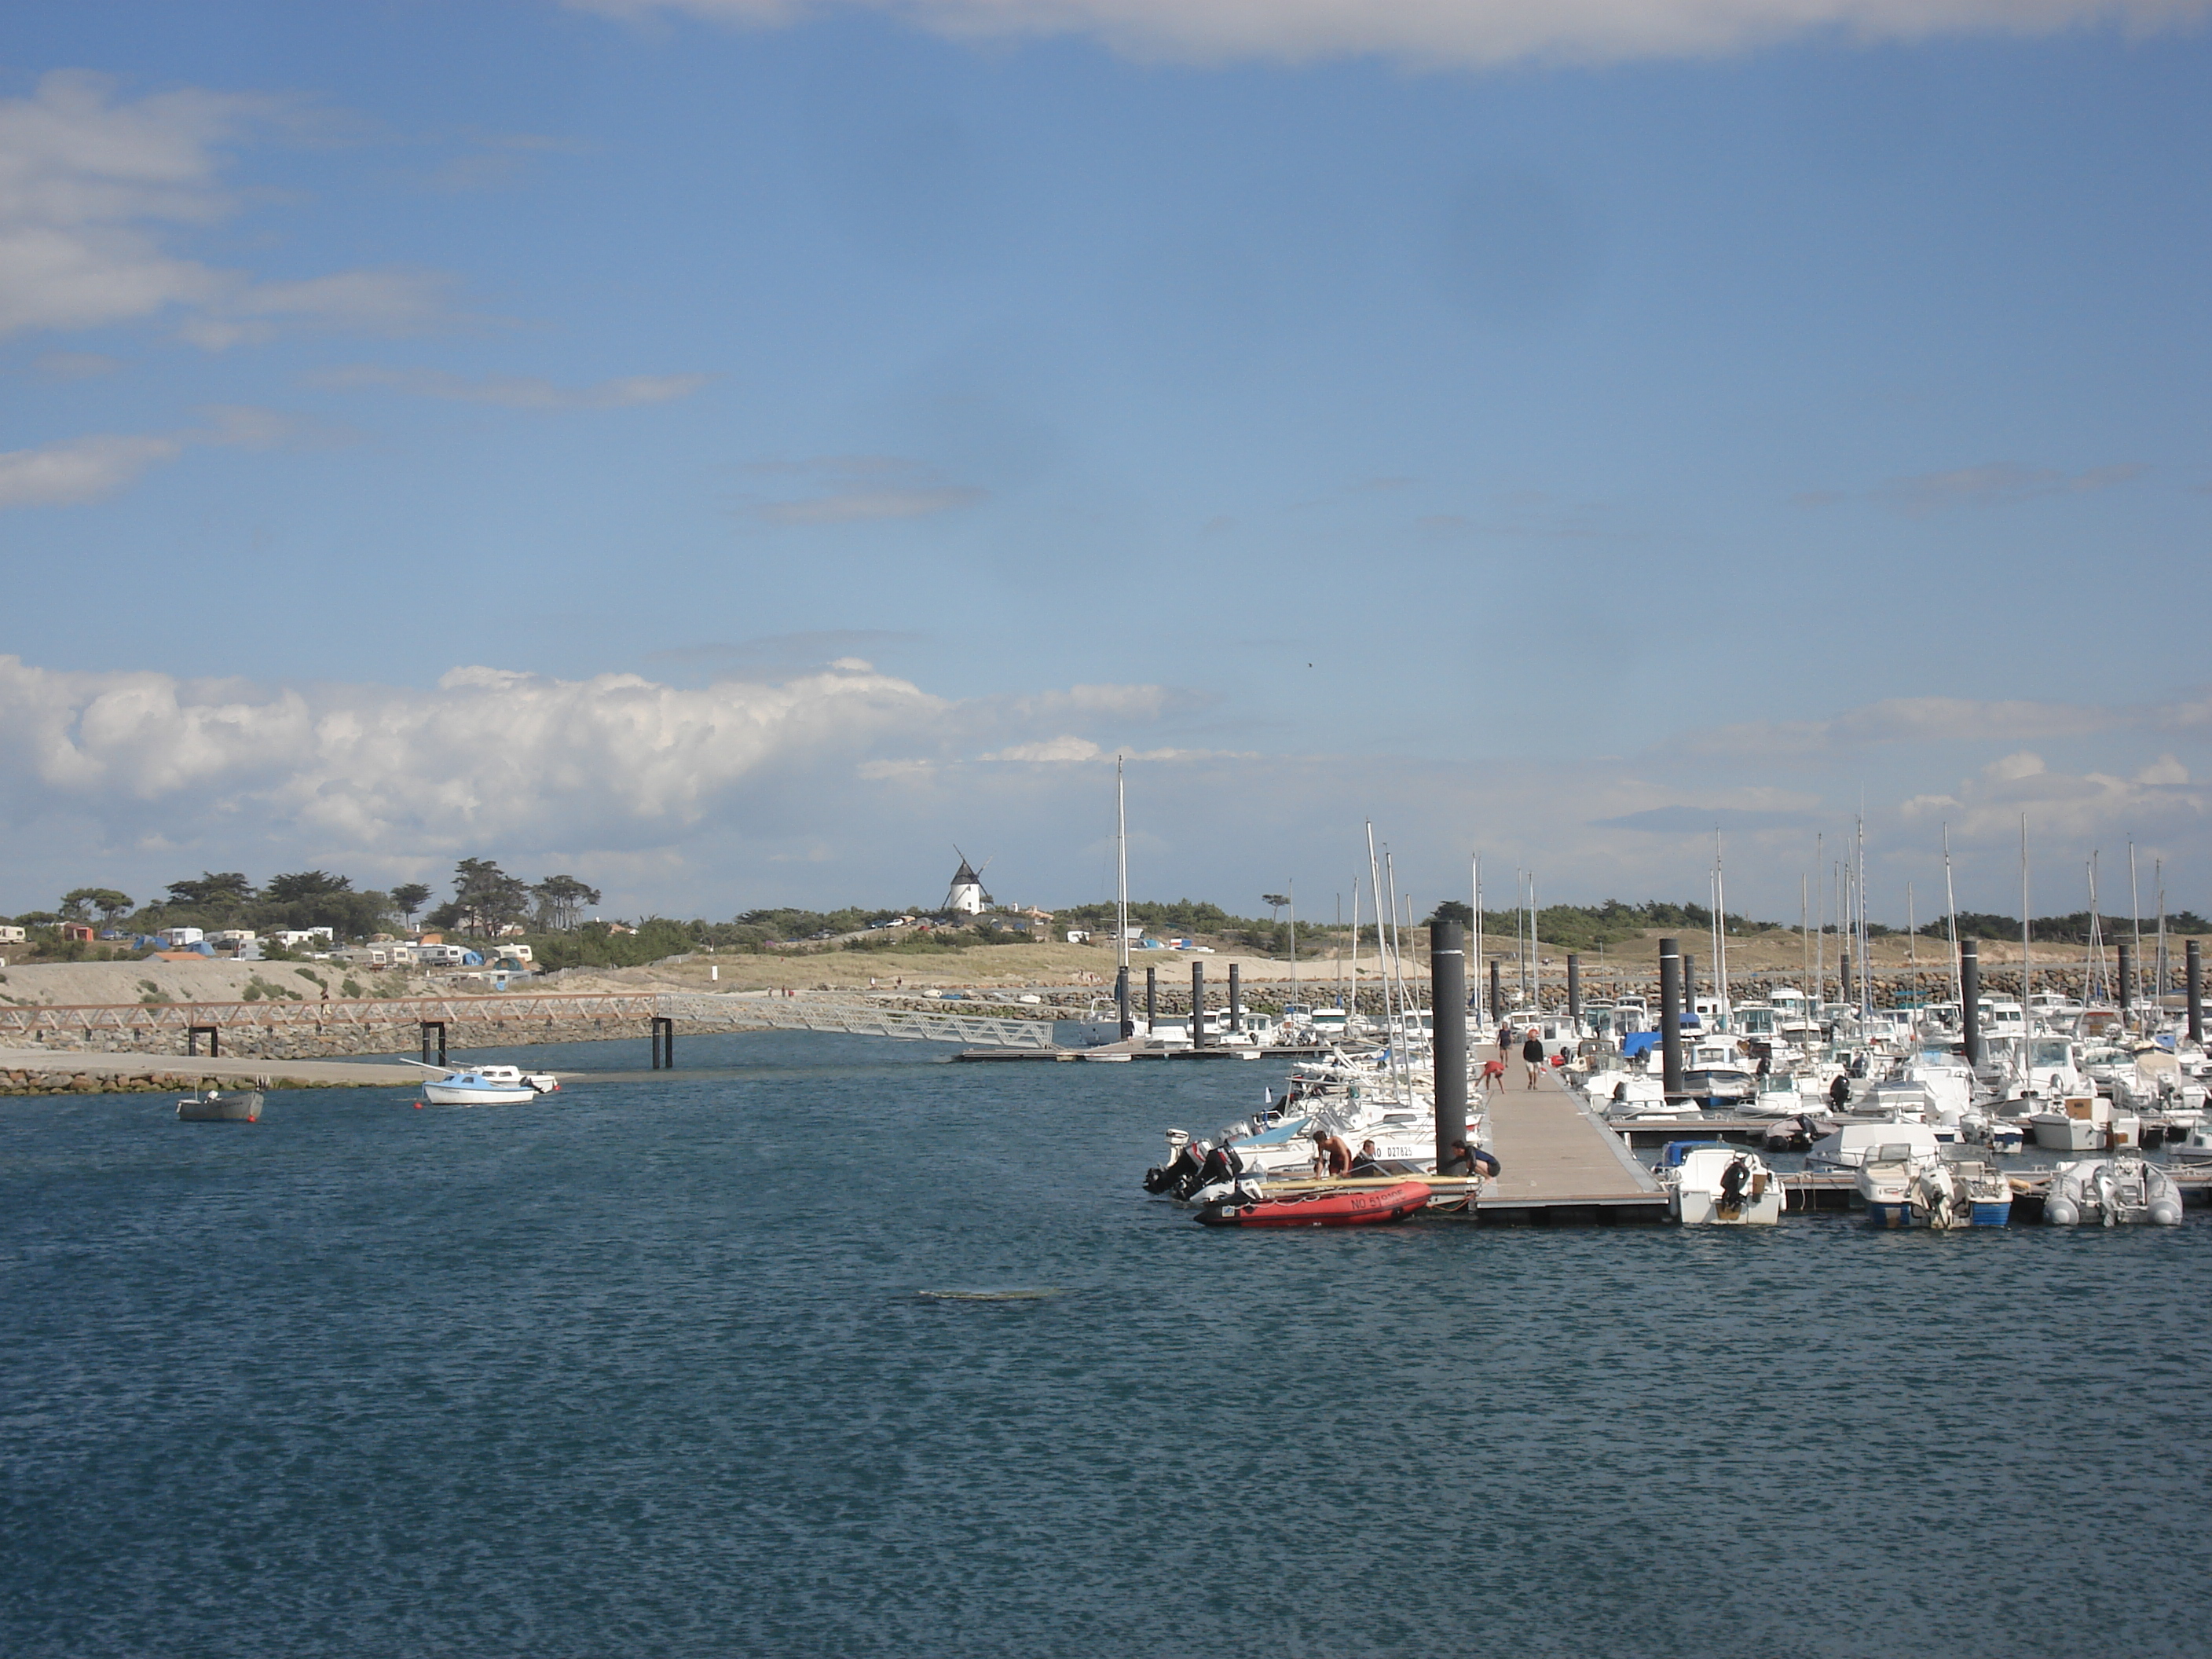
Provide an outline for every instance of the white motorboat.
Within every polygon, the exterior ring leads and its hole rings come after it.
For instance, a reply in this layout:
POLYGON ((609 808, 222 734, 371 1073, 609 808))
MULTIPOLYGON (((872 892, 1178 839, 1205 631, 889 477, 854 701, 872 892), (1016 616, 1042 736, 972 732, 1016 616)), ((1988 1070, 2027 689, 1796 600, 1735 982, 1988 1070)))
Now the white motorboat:
POLYGON ((2110 1142, 2112 1112, 2111 1103, 2094 1095, 2077 1095, 2063 1098, 2056 1108, 2034 1111, 2028 1117, 2037 1146, 2049 1150, 2077 1152, 2105 1149, 2110 1142))
POLYGON ((1923 1124, 1856 1121, 1842 1123, 1834 1132, 1814 1142, 1807 1153, 1808 1170, 1857 1170, 1869 1155, 1887 1148, 1905 1147, 1915 1160, 1940 1158, 1940 1145, 1932 1128, 1923 1124))
POLYGON ((1722 1142, 1676 1141, 1668 1143, 1654 1174, 1668 1194, 1674 1218, 1685 1224, 1747 1225, 1778 1224, 1783 1212, 1783 1192, 1779 1180, 1756 1152, 1722 1142))
POLYGON ((546 1073, 526 1074, 513 1066, 489 1066, 464 1070, 453 1070, 425 1066, 422 1069, 442 1073, 422 1083, 422 1095, 426 1103, 442 1105, 479 1106, 527 1103, 560 1089, 557 1079, 546 1073))
POLYGON ((1608 1124, 1696 1122, 1703 1121, 1703 1109, 1694 1098, 1671 1102, 1666 1097, 1662 1079, 1647 1074, 1600 1073, 1593 1079, 1591 1103, 1600 1109, 1608 1124))
POLYGON ((1887 1142, 1867 1151, 1855 1176, 1871 1224, 1890 1227, 1925 1226, 1938 1230, 2008 1224, 2012 1195, 2008 1178, 1992 1164, 1978 1160, 1951 1160, 1921 1142, 1887 1142))
POLYGON ((2045 1211, 2045 1222, 2057 1225, 2179 1224, 2183 1219, 2181 1194, 2170 1173, 2136 1153, 2123 1153, 2109 1158, 2060 1163, 2054 1169, 2045 1211))

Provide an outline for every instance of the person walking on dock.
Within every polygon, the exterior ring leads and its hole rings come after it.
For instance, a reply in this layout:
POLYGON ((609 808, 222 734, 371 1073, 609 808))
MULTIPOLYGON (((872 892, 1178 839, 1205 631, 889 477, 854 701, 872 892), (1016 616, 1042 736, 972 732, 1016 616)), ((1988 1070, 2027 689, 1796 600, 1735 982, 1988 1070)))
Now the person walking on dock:
POLYGON ((1522 1054, 1527 1072, 1526 1088, 1533 1090, 1538 1086, 1539 1079, 1545 1068, 1546 1058, 1543 1042, 1540 1031, 1532 1026, 1522 1046, 1522 1054))

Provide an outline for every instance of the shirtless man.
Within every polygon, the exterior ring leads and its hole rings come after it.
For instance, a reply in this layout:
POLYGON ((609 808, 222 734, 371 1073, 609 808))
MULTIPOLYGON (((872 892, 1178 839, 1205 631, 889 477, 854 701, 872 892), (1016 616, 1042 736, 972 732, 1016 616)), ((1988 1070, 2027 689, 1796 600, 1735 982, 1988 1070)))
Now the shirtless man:
POLYGON ((1340 1138, 1325 1131, 1316 1130, 1311 1133, 1316 1147, 1315 1163, 1316 1173, 1335 1176, 1348 1176, 1353 1157, 1347 1145, 1340 1138))

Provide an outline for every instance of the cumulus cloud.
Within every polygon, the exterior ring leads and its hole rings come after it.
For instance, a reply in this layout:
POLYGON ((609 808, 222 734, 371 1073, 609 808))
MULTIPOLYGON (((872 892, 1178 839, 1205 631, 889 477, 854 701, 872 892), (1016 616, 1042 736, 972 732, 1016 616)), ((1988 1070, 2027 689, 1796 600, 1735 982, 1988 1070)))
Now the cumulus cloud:
POLYGON ((1295 61, 1367 54, 1422 64, 1489 65, 1533 58, 1587 61, 1717 55, 1814 33, 1863 41, 1916 40, 1960 33, 2042 34, 2079 27, 2116 25, 2135 33, 2194 25, 2206 15, 2208 0, 566 0, 574 8, 627 18, 674 12, 758 27, 856 7, 887 12, 955 38, 1088 34, 1134 57, 1220 61, 1249 58, 1295 61))
POLYGON ((744 510, 765 522, 781 526, 800 526, 927 517, 976 504, 989 498, 987 489, 937 481, 925 464, 911 459, 890 456, 855 455, 822 457, 803 461, 757 463, 745 470, 756 476, 787 478, 809 491, 803 495, 776 498, 748 497, 744 510))
POLYGON ((1918 795, 1904 802, 1899 814, 1907 823, 1943 821, 1964 839, 2000 840, 2015 832, 2024 814, 2033 836, 2087 842, 2133 832, 2197 837, 2212 811, 2212 790, 2193 781, 2189 768, 2169 753, 2126 775, 2094 769, 2076 773, 2052 767, 2035 751, 2021 750, 1994 759, 1948 793, 1918 795))
POLYGON ((428 691, 369 685, 261 688, 241 683, 199 683, 155 672, 81 672, 51 670, 0 657, 0 771, 15 799, 81 803, 113 819, 165 820, 179 798, 270 822, 320 843, 369 854, 454 848, 558 823, 565 836, 605 846, 656 844, 682 837, 738 796, 884 772, 882 767, 957 758, 989 734, 1018 738, 1001 750, 1004 758, 1072 758, 1100 751, 1097 740, 1059 733, 1024 739, 1003 705, 951 702, 860 663, 773 684, 731 682, 687 690, 623 673, 571 681, 483 666, 455 668, 428 691))
POLYGON ((373 387, 447 401, 477 403, 510 408, 554 410, 621 408, 672 402, 694 394, 710 382, 706 374, 635 375, 608 380, 589 386, 565 387, 539 377, 492 375, 471 378, 429 368, 401 369, 358 364, 335 369, 316 376, 318 385, 338 388, 373 387))
POLYGON ((235 214, 240 203, 221 181, 228 148, 292 112, 284 100, 185 89, 124 102, 105 76, 58 70, 44 76, 30 96, 0 100, 0 337, 23 331, 79 329, 145 320, 180 308, 186 313, 180 331, 191 342, 216 349, 267 337, 283 326, 312 326, 394 334, 418 332, 450 317, 447 279, 434 273, 404 270, 349 270, 288 282, 258 282, 248 272, 213 268, 173 251, 166 239, 182 228, 216 223, 235 214))

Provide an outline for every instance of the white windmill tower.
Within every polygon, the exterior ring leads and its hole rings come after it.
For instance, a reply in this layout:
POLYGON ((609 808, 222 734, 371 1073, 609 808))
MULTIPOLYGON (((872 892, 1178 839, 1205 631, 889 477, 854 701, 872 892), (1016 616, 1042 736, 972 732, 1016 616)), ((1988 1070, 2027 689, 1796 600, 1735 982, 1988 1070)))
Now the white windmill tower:
MULTIPOLYGON (((972 915, 978 915, 994 902, 981 884, 981 872, 972 867, 956 843, 955 850, 960 858, 959 866, 951 880, 943 909, 948 912, 959 912, 972 915)), ((987 858, 984 867, 988 868, 990 860, 987 858)))

